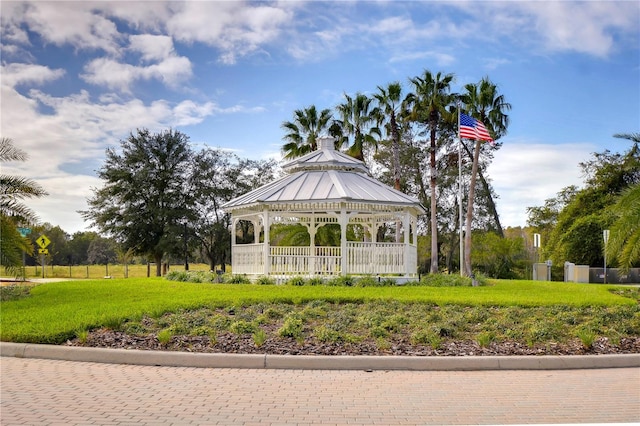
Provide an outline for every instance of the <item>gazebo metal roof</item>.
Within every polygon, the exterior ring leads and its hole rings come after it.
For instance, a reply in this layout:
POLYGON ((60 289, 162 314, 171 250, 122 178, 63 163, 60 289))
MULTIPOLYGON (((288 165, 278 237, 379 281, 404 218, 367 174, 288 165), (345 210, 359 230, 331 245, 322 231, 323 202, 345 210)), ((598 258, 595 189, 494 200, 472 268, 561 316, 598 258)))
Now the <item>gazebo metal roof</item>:
POLYGON ((286 204, 339 202, 343 201, 352 203, 377 204, 410 207, 415 209, 419 215, 427 211, 417 200, 376 180, 369 175, 368 169, 364 163, 334 149, 332 139, 321 139, 319 149, 283 165, 283 169, 290 174, 226 203, 221 208, 230 212, 234 210, 261 204, 280 205, 286 204))

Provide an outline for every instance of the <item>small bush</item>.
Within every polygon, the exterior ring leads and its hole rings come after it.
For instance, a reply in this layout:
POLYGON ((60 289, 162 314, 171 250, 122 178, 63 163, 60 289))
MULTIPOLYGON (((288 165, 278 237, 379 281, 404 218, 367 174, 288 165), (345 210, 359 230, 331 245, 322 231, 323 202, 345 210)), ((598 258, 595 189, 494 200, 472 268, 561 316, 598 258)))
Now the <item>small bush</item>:
POLYGON ((327 282, 327 285, 332 286, 345 286, 352 287, 356 283, 356 279, 354 277, 347 275, 343 275, 345 276, 340 276, 332 278, 332 279, 327 282))
MULTIPOLYGON (((420 285, 434 287, 448 287, 471 286, 472 284, 471 278, 465 277, 458 275, 436 274, 430 274, 422 277, 420 281, 417 285, 420 285)), ((413 283, 407 283, 407 285, 411 285, 413 283)))
POLYGON ((290 278, 285 282, 286 285, 295 286, 304 286, 306 282, 306 281, 303 277, 299 276, 295 276, 290 278))
POLYGON ((278 335, 282 337, 291 337, 297 339, 301 339, 303 330, 303 321, 296 315, 289 315, 285 320, 282 326, 278 331, 278 335))
POLYGON ((164 329, 157 333, 157 338, 160 344, 164 346, 168 344, 173 336, 173 332, 169 329, 164 329))
POLYGON ((236 334, 246 334, 253 333, 257 330, 257 326, 253 323, 242 320, 232 322, 229 328, 230 331, 236 334))
POLYGON ((325 283, 325 282, 322 278, 316 277, 314 277, 307 280, 307 285, 314 286, 324 285, 325 283))
POLYGON ((255 332, 254 332, 252 337, 254 342, 255 346, 259 348, 259 347, 263 346, 267 339, 267 335, 265 331, 261 329, 259 329, 255 332))
POLYGON ((577 332, 577 336, 580 340, 584 348, 588 350, 592 348, 597 336, 591 329, 582 329, 577 332))
POLYGON ((276 283, 275 279, 272 278, 268 276, 260 276, 255 282, 256 284, 261 285, 275 285, 276 283))
POLYGON ((495 336, 493 333, 484 331, 482 332, 481 332, 477 335, 476 340, 478 344, 481 348, 485 348, 489 347, 491 343, 495 340, 495 336))
POLYGON ((411 340, 412 344, 419 344, 431 346, 430 347, 435 350, 440 346, 442 342, 442 338, 439 334, 432 331, 424 330, 420 330, 411 335, 411 340))
POLYGON ((89 334, 89 331, 87 330, 81 330, 76 333, 76 336, 80 344, 84 344, 87 342, 89 334))
POLYGON ((119 331, 122 329, 123 321, 121 318, 115 317, 109 317, 103 321, 103 326, 108 329, 114 331, 119 331))
POLYGON ((30 294, 30 287, 23 285, 9 285, 11 286, 0 287, 0 301, 9 301, 16 300, 28 297, 30 294))
POLYGON ((245 275, 241 275, 233 275, 227 279, 225 279, 225 282, 232 284, 250 284, 251 282, 249 278, 245 275))

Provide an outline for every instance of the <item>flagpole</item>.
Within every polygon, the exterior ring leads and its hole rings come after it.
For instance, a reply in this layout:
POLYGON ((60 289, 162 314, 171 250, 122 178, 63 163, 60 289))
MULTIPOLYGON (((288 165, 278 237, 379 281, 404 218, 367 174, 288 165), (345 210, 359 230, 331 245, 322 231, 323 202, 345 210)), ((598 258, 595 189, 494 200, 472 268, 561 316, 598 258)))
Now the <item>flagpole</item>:
POLYGON ((461 160, 462 148, 461 150, 462 141, 460 135, 460 106, 459 102, 457 106, 458 112, 458 176, 459 180, 458 191, 459 222, 459 237, 460 275, 465 277, 464 266, 464 253, 463 230, 463 222, 462 199, 462 158, 461 160))

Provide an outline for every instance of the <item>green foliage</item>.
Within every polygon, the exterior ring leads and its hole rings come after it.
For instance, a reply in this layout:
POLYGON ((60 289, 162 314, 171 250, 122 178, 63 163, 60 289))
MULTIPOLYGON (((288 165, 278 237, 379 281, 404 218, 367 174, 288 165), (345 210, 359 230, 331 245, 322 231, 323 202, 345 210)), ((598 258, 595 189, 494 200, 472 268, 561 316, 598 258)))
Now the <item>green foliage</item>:
MULTIPOLYGON (((549 232, 548 241, 543 246, 543 257, 553 260, 555 265, 561 265, 566 261, 593 266, 601 266, 604 262, 602 230, 611 228, 620 212, 609 207, 616 203, 620 194, 629 189, 640 184, 640 151, 636 143, 626 154, 613 154, 608 151, 593 154, 593 159, 580 164, 586 177, 586 187, 577 191, 568 191, 569 195, 565 196, 561 193, 555 203, 547 199, 547 204, 562 206, 554 223, 545 223, 545 229, 549 232)), ((632 235, 624 224, 622 231, 616 230, 613 236, 632 235)), ((529 208, 531 222, 531 213, 538 216, 542 210, 529 208)), ((624 211, 636 216, 634 209, 624 211)), ((555 220, 552 215, 549 222, 555 220)), ((632 219, 631 223, 638 223, 632 219)))
MULTIPOLYGON (((33 249, 27 240, 21 236, 17 229, 18 226, 22 226, 39 222, 35 212, 22 202, 26 198, 37 198, 47 195, 46 191, 34 181, 23 177, 7 175, 3 173, 0 176, 0 264, 7 271, 17 276, 22 260, 22 252, 31 253, 33 249)), ((25 161, 29 158, 26 152, 14 146, 13 141, 3 136, 0 140, 0 163, 15 161, 25 161)))
POLYGON ((81 344, 85 344, 87 341, 88 340, 89 332, 88 330, 81 330, 76 333, 76 337, 81 344))
POLYGON ((577 336, 580 340, 582 344, 585 349, 591 349, 597 337, 593 330, 586 328, 582 328, 577 332, 577 336))
POLYGON ((485 348, 489 347, 492 342, 494 341, 495 337, 493 333, 491 332, 484 331, 482 332, 481 332, 477 335, 476 340, 478 344, 481 348, 485 348))
POLYGON ((306 281, 303 277, 299 276, 295 276, 288 279, 285 284, 287 285, 294 286, 301 286, 305 285, 306 281))
POLYGON ((314 104, 306 108, 294 111, 294 121, 284 121, 281 126, 286 133, 283 138, 286 142, 282 149, 285 159, 292 159, 304 155, 317 149, 317 141, 320 136, 328 131, 332 117, 332 113, 330 109, 322 109, 319 114, 314 104))
POLYGON ((263 346, 266 341, 268 337, 267 333, 263 330, 262 329, 258 329, 258 330, 254 332, 252 336, 255 346, 259 348, 263 346))
POLYGON ((120 149, 111 148, 107 149, 105 162, 98 172, 98 176, 104 183, 103 188, 95 189, 93 196, 88 199, 89 210, 82 212, 83 217, 93 223, 104 233, 116 236, 123 241, 126 249, 131 248, 139 255, 147 255, 155 260, 157 267, 156 274, 160 276, 162 259, 171 247, 170 243, 179 231, 173 227, 181 219, 187 217, 194 201, 192 192, 184 191, 189 179, 190 163, 193 154, 189 146, 188 137, 179 131, 168 130, 157 134, 152 134, 146 129, 139 129, 120 143, 120 149))
POLYGON ((282 326, 278 331, 278 335, 282 337, 290 337, 296 339, 302 338, 303 328, 303 321, 297 314, 293 314, 286 317, 282 326))
POLYGON ((420 329, 412 334, 411 339, 412 344, 417 345, 427 345, 434 349, 438 349, 442 343, 443 340, 439 333, 434 332, 433 330, 428 330, 420 329))
POLYGON ((640 184, 637 184, 625 190, 611 209, 612 214, 615 218, 610 231, 610 239, 606 248, 607 253, 610 259, 617 262, 621 268, 627 269, 635 265, 640 265, 640 184))
POLYGON ((158 341, 161 345, 166 346, 170 342, 172 337, 174 336, 173 332, 169 329, 165 329, 158 332, 157 337, 158 341))
POLYGON ((30 286, 24 285, 11 285, 7 286, 0 286, 0 302, 16 300, 28 297, 30 294, 30 286))
POLYGON ((247 321, 239 320, 232 323, 229 328, 230 331, 236 334, 250 334, 256 332, 258 328, 255 324, 247 321))
POLYGON ((232 284, 249 284, 252 282, 251 281, 247 276, 243 274, 244 275, 233 275, 227 279, 226 280, 227 283, 232 284))
POLYGON ((473 233, 472 262, 474 270, 478 270, 490 277, 495 278, 511 279, 516 278, 515 271, 522 268, 527 259, 524 247, 524 240, 521 238, 503 238, 492 232, 473 233))
POLYGON ((268 276, 260 276, 255 282, 256 284, 261 285, 275 285, 276 283, 275 279, 272 278, 268 276))
POLYGON ((327 283, 328 286, 342 286, 351 287, 355 284, 357 280, 353 277, 348 275, 343 275, 332 278, 327 283))
POLYGON ((463 287, 468 286, 469 288, 472 284, 472 280, 471 278, 453 274, 449 275, 443 274, 427 274, 429 275, 422 276, 420 282, 413 282, 406 284, 412 286, 418 285, 434 287, 463 287))

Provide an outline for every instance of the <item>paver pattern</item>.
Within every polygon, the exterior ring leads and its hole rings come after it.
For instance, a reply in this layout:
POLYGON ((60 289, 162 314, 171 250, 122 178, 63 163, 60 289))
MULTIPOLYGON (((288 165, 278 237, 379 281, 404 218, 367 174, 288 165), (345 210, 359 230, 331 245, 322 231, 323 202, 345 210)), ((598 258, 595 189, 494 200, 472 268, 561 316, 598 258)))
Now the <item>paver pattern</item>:
POLYGON ((506 371, 357 371, 219 369, 138 366, 2 357, 0 361, 0 425, 182 425, 195 424, 204 425, 375 424, 487 424, 640 422, 640 368, 584 370, 506 371))

